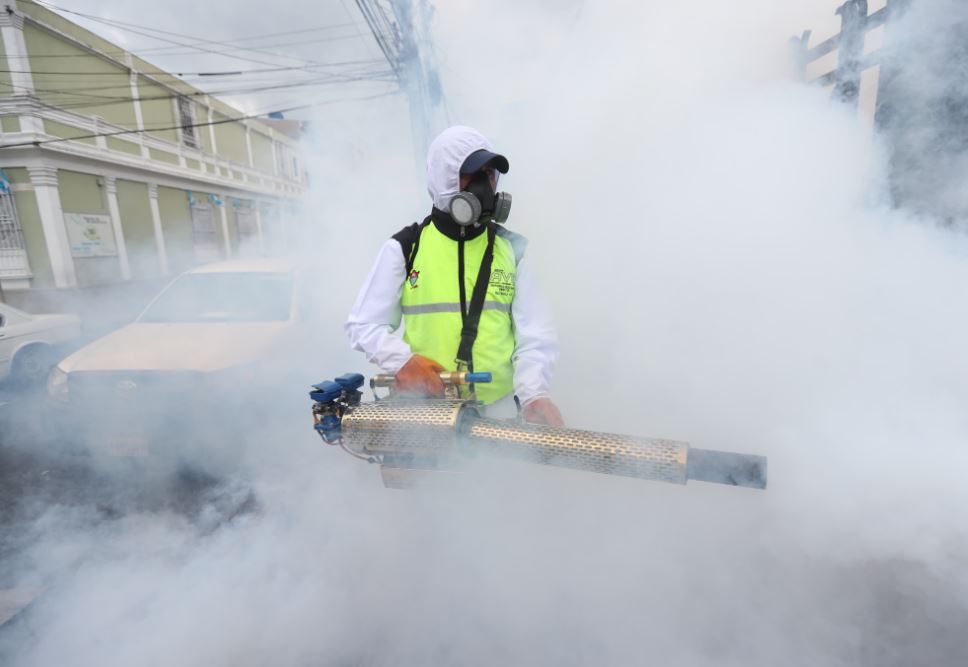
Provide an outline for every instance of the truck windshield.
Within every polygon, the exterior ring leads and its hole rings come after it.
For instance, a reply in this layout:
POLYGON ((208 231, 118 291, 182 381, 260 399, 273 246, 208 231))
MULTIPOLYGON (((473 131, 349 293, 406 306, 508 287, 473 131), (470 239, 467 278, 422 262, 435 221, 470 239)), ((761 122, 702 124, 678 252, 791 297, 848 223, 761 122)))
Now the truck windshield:
POLYGON ((284 321, 289 319, 292 296, 293 280, 291 275, 280 273, 194 273, 181 276, 165 290, 160 295, 139 318, 138 322, 153 323, 259 322, 284 321))

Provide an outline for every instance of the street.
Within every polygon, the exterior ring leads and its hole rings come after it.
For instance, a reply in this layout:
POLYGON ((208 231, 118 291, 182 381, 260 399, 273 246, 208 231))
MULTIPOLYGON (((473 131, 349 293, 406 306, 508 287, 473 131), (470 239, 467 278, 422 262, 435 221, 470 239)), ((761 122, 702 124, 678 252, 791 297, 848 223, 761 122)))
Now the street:
POLYGON ((238 486, 238 480, 220 479, 191 467, 165 470, 159 479, 149 468, 132 467, 127 475, 111 474, 93 465, 89 455, 83 448, 59 440, 49 423, 39 417, 46 408, 43 387, 20 391, 4 384, 0 390, 0 634, 5 625, 15 623, 18 617, 45 589, 35 583, 25 585, 16 576, 25 569, 24 556, 43 536, 41 522, 44 514, 63 507, 87 517, 95 523, 110 522, 131 514, 172 512, 196 522, 199 532, 210 532, 239 515, 256 510, 257 504, 253 494, 238 486), (233 485, 233 494, 222 493, 226 488, 233 485))

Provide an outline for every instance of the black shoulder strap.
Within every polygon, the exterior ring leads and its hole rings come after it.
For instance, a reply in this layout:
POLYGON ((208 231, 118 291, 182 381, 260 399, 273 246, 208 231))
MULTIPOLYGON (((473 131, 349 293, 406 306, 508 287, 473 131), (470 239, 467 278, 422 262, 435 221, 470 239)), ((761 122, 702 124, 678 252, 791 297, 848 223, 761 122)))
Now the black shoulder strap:
POLYGON ((393 235, 392 238, 400 244, 405 261, 405 276, 409 275, 413 267, 414 262, 419 246, 419 242, 422 231, 432 220, 432 216, 427 216, 422 223, 418 223, 414 222, 393 235))
MULTIPOLYGON (((478 334, 478 328, 490 279, 493 259, 496 230, 494 224, 490 223, 487 230, 487 244, 474 288, 469 308, 465 307, 463 290, 461 290, 461 311, 463 323, 460 342, 456 358, 457 362, 465 364, 469 371, 473 371, 473 346, 478 334)), ((461 287, 463 285, 463 269, 460 274, 461 287)))

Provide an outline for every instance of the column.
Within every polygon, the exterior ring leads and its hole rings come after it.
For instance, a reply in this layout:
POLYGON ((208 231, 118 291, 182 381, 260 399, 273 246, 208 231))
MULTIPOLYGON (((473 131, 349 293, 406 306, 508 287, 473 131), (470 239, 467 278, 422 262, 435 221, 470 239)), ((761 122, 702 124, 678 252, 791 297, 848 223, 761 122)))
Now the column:
POLYGON ((160 211, 158 201, 158 185, 149 182, 148 189, 149 201, 155 239, 161 270, 164 275, 169 275, 169 270, 167 256, 161 221, 160 211))
POLYGON ((229 259, 232 255, 228 224, 227 207, 224 202, 224 194, 223 197, 223 203, 218 205, 220 213, 222 230, 224 243, 225 257, 229 259))
POLYGON ((868 8, 867 0, 848 0, 835 11, 841 18, 841 27, 836 74, 836 81, 832 96, 836 100, 848 103, 857 107, 862 69, 862 64, 868 8))
POLYGON ((114 232, 120 267, 121 275, 123 280, 131 280, 131 275, 128 256, 121 221, 120 211, 117 196, 117 183, 115 177, 103 177, 109 211, 114 232))
POLYGON ((49 166, 28 166, 28 171, 33 185, 41 220, 44 235, 56 287, 75 287, 77 282, 59 194, 57 172, 56 168, 49 166))
MULTIPOLYGON (((34 85, 31 73, 31 64, 29 60, 23 34, 24 16, 14 12, 8 4, 6 10, 0 10, 0 37, 2 37, 5 55, 11 72, 12 97, 29 102, 34 94, 34 85)), ((35 105, 31 104, 29 112, 20 114, 21 131, 43 133, 43 125, 42 120, 32 112, 35 105)))
POLYGON ((131 93, 132 103, 135 116, 136 127, 139 131, 136 135, 141 152, 142 158, 149 158, 148 148, 145 144, 144 139, 144 126, 143 113, 140 101, 140 93, 138 85, 138 74, 133 67, 133 60, 130 53, 124 53, 125 62, 130 71, 129 76, 129 85, 131 93))
POLYGON ((207 120, 212 150, 212 154, 216 156, 218 155, 218 150, 216 140, 215 126, 213 124, 213 112, 210 100, 206 99, 208 103, 207 110, 207 120))
POLYGON ((251 138, 251 129, 247 123, 244 123, 247 152, 248 160, 248 165, 250 168, 254 168, 254 162, 251 138))

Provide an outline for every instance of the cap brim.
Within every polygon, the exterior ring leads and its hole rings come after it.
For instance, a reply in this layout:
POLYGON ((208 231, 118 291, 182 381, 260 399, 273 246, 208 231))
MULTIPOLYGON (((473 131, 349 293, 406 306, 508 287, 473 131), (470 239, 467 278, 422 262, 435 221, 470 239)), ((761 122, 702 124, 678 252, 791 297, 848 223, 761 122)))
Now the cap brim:
POLYGON ((506 174, 509 170, 509 163, 506 157, 502 155, 494 153, 485 149, 481 149, 476 151, 466 158, 460 169, 460 174, 472 174, 487 166, 492 166, 502 173, 506 174))

